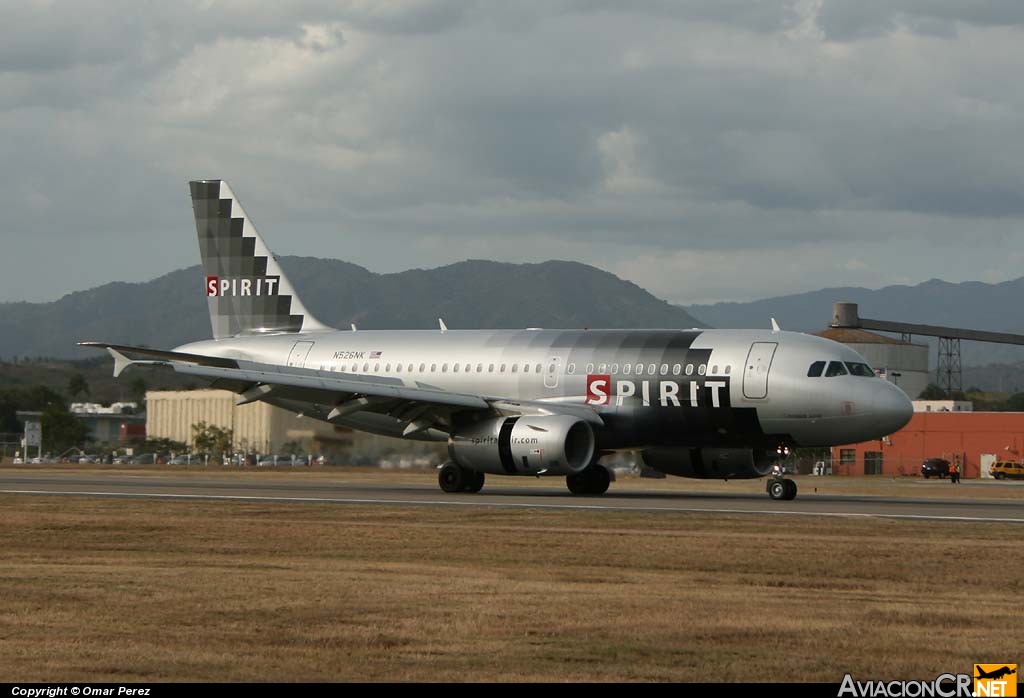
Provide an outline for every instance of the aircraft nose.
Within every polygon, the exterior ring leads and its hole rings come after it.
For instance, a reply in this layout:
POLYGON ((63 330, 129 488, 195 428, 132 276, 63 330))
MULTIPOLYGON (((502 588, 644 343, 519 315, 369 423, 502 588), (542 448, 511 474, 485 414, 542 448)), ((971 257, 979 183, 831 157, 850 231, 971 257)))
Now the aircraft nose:
POLYGON ((906 425, 910 420, 913 414, 913 406, 911 400, 900 388, 884 381, 876 388, 873 403, 873 410, 876 421, 886 435, 894 433, 906 425))

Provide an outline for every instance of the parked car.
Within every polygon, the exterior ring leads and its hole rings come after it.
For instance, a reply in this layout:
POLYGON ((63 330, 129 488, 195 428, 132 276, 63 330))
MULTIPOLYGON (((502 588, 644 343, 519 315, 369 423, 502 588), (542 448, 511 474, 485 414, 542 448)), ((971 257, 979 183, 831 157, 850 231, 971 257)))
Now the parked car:
POLYGON ((1024 466, 1020 463, 1008 461, 996 461, 990 468, 990 473, 993 478, 1001 480, 1004 479, 1024 479, 1024 466))
POLYGON ((922 476, 926 479, 933 477, 945 478, 949 475, 951 466, 949 461, 941 458, 931 458, 926 460, 922 463, 921 470, 922 476))

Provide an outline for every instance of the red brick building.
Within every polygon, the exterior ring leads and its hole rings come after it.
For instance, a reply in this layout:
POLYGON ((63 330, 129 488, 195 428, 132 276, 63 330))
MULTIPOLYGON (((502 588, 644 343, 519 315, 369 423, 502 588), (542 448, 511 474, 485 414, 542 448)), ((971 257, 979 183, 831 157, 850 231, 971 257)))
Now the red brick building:
POLYGON ((920 475, 920 465, 926 458, 942 458, 963 464, 963 477, 980 477, 982 456, 988 454, 998 460, 1022 461, 1024 457, 1024 412, 916 412, 906 427, 884 439, 832 448, 833 473, 839 475, 883 474, 888 475, 920 475))

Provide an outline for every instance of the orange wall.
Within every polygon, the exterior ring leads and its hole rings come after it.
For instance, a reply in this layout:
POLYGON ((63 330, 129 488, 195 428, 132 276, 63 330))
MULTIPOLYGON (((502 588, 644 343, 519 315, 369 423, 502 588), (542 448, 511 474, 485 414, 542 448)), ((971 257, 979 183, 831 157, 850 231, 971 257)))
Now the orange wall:
POLYGON ((864 475, 864 453, 871 451, 881 451, 883 455, 883 473, 889 475, 920 475, 920 464, 927 458, 944 458, 953 463, 955 455, 959 455, 964 477, 980 477, 980 455, 984 453, 995 454, 998 460, 1021 461, 1024 456, 1024 413, 1016 412, 995 413, 991 412, 959 413, 934 412, 930 413, 915 413, 908 425, 885 440, 835 447, 832 451, 834 474, 864 475), (856 462, 851 466, 840 465, 840 449, 856 449, 856 462))

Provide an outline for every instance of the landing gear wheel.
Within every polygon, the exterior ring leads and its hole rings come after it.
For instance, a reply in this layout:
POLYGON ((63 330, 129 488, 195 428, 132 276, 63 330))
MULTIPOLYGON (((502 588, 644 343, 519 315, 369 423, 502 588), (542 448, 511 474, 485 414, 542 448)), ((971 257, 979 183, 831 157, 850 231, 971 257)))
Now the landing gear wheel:
POLYGON ((478 493, 482 488, 485 481, 485 474, 481 472, 469 471, 464 471, 465 480, 462 491, 470 493, 478 493))
POLYGON ((795 499, 797 492, 797 486, 795 481, 781 478, 774 478, 767 483, 767 491, 770 498, 774 500, 778 500, 789 501, 795 499))
POLYGON ((576 495, 602 495, 608 490, 611 480, 610 472, 602 466, 593 464, 578 473, 567 476, 566 481, 569 491, 576 495))
POLYGON ((440 487, 445 493, 456 493, 462 491, 466 483, 468 472, 453 462, 448 462, 442 466, 438 474, 438 479, 440 487))

